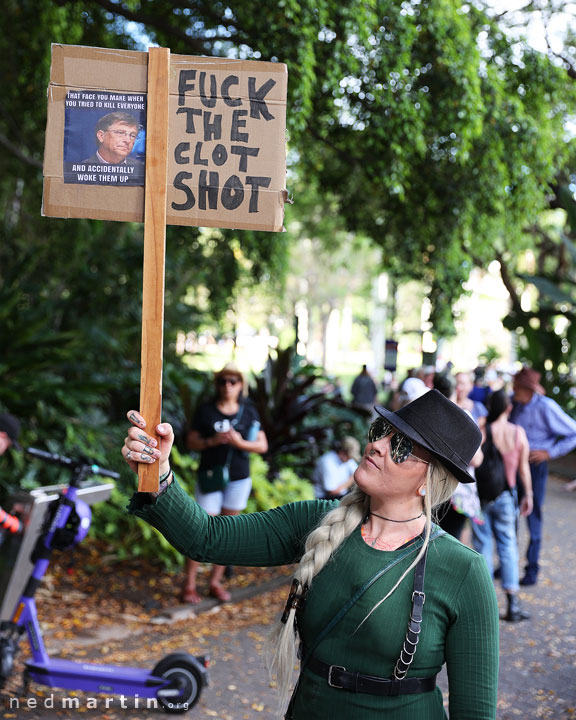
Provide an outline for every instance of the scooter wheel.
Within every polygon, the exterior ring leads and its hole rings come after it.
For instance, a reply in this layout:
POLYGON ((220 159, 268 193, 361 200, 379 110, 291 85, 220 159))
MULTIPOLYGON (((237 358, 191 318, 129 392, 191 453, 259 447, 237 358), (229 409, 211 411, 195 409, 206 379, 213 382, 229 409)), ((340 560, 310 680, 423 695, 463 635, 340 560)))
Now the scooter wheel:
POLYGON ((10 676, 12 672, 14 664, 15 649, 14 644, 10 641, 0 640, 0 690, 3 688, 7 680, 10 676))
POLYGON ((184 713, 191 709, 199 699, 204 682, 202 675, 198 668, 192 663, 187 655, 175 653, 167 656, 157 663, 152 674, 170 681, 178 693, 169 695, 160 690, 157 695, 157 699, 164 710, 169 713, 178 714, 184 713))

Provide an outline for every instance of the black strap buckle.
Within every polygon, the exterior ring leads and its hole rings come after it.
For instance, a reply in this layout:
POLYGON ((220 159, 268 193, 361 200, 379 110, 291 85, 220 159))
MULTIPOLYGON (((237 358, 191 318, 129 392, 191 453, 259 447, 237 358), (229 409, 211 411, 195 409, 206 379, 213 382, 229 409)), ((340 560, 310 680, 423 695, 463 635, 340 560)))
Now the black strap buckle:
POLYGON ((412 602, 414 602, 415 598, 415 596, 419 596, 422 600, 422 604, 426 603, 425 602, 426 596, 424 592, 416 590, 414 590, 412 594, 412 602))
POLYGON ((291 588, 281 619, 282 623, 286 625, 291 609, 302 610, 305 602, 308 586, 302 586, 298 579, 294 579, 291 588), (298 592, 300 587, 302 589, 298 592))
POLYGON ((345 687, 341 685, 337 685, 332 682, 332 673, 334 669, 339 670, 346 673, 346 668, 342 666, 330 665, 328 672, 328 676, 327 680, 330 687, 341 689, 345 687))

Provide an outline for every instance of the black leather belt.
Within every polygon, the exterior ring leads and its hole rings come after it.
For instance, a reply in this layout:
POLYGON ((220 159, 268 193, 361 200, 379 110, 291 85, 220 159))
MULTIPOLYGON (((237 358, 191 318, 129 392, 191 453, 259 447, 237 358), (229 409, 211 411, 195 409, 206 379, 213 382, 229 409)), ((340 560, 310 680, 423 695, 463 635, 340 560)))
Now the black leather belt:
POLYGON ((327 680, 328 684, 332 687, 350 691, 385 696, 393 696, 407 694, 418 694, 432 691, 436 686, 436 675, 422 678, 407 678, 400 680, 383 678, 347 671, 344 667, 327 664, 311 656, 306 667, 317 675, 327 680))

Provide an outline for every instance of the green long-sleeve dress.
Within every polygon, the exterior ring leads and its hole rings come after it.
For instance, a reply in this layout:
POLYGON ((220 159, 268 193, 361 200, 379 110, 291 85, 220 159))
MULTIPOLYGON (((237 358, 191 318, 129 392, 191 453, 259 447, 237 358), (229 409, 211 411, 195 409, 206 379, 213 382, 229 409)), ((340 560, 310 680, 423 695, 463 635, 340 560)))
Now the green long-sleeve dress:
MULTIPOLYGON (((498 608, 493 584, 482 557, 450 536, 444 534, 431 542, 428 552, 421 637, 408 677, 426 677, 438 673, 446 661, 449 681, 449 720, 490 720, 495 718, 498 668, 498 608)), ((313 581, 304 610, 299 617, 299 629, 304 645, 310 647, 317 636, 359 588, 381 568, 411 548, 415 550, 374 583, 315 649, 314 656, 324 662, 372 676, 391 678, 405 636, 410 613, 413 578, 412 570, 394 593, 371 616, 356 633, 358 625, 414 559, 421 542, 419 538, 392 552, 376 550, 365 543, 358 526, 313 581)), ((294 503, 265 512, 234 516, 209 517, 175 481, 157 500, 150 501, 148 493, 135 493, 127 510, 157 527, 182 554, 200 561, 249 566, 275 566, 299 561, 306 537, 336 502, 324 500, 294 503)), ((443 720, 446 716, 440 689, 420 694, 384 697, 329 687, 326 680, 305 669, 294 701, 293 716, 294 720, 443 720)))

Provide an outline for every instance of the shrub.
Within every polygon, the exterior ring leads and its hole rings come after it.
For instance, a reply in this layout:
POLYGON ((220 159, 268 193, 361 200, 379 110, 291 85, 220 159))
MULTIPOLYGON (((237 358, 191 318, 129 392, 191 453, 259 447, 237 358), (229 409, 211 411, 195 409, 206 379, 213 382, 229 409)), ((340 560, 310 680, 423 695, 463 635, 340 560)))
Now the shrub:
POLYGON ((253 485, 246 512, 254 512, 266 510, 292 502, 315 499, 312 485, 306 480, 300 479, 293 470, 286 468, 280 471, 278 476, 273 483, 268 480, 269 467, 261 456, 252 455, 250 464, 252 481, 253 485))

